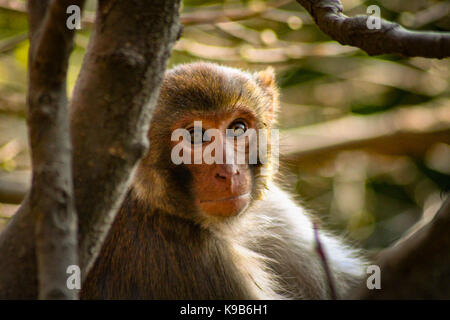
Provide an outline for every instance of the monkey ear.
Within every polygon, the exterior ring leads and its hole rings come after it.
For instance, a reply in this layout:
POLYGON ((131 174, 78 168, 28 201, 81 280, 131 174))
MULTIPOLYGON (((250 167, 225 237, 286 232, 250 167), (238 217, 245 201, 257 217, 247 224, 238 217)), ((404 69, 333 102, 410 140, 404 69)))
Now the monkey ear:
POLYGON ((255 74, 257 82, 271 100, 271 104, 265 114, 267 119, 271 122, 275 119, 276 113, 279 105, 278 96, 279 95, 278 90, 275 79, 275 72, 273 67, 269 67, 262 71, 255 74))
POLYGON ((271 88, 275 86, 275 73, 273 67, 269 66, 264 70, 257 73, 258 81, 263 88, 271 88))

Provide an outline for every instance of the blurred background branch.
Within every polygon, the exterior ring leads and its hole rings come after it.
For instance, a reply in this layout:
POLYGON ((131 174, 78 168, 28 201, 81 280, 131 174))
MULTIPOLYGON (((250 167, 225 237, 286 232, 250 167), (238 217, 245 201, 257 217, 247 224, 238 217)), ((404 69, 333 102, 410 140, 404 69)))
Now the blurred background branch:
MULTIPOLYGON (((260 15, 262 15, 272 9, 285 5, 294 0, 274 0, 266 3, 260 2, 252 6, 244 6, 240 5, 233 8, 216 9, 206 10, 195 10, 195 12, 187 12, 182 14, 180 20, 184 26, 203 24, 212 24, 231 21, 248 19, 260 15)), ((24 2, 15 0, 0 0, 0 8, 23 13, 26 13, 27 10, 24 2)), ((84 14, 83 21, 84 26, 92 27, 95 19, 95 16, 90 12, 84 14)))
POLYGON ((433 107, 413 107, 401 108, 369 116, 348 116, 314 125, 283 131, 281 153, 290 161, 296 161, 300 163, 311 162, 317 163, 320 158, 329 158, 332 154, 343 150, 356 149, 362 149, 387 154, 419 156, 425 153, 433 141, 444 141, 450 144, 450 100, 446 99, 442 101, 435 101, 433 107))

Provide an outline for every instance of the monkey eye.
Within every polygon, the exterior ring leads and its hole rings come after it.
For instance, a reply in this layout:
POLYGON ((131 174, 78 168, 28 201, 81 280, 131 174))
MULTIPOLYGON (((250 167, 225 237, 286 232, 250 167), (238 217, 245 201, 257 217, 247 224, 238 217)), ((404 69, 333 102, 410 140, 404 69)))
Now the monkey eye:
POLYGON ((235 120, 229 127, 230 131, 231 129, 231 134, 234 136, 239 136, 243 134, 247 131, 247 124, 242 120, 235 120))
POLYGON ((204 139, 204 136, 205 131, 202 128, 201 132, 200 130, 195 131, 195 130, 194 126, 193 128, 189 129, 189 137, 191 144, 200 144, 206 141, 204 139))

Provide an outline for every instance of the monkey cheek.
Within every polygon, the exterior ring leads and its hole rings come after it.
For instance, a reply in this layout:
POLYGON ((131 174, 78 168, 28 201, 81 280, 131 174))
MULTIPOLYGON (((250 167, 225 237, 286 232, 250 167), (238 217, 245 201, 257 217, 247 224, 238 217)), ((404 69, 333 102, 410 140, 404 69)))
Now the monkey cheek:
POLYGON ((241 212, 247 207, 250 201, 250 194, 246 194, 227 200, 208 201, 206 202, 199 201, 198 205, 201 212, 209 216, 224 217, 230 217, 238 215, 241 212))

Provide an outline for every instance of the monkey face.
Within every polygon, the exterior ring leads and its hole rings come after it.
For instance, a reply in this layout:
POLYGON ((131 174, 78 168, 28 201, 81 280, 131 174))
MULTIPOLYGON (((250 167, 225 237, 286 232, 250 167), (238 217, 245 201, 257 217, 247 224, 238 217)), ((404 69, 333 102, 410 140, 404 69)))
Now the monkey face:
POLYGON ((172 149, 171 158, 172 162, 180 162, 176 157, 180 155, 178 148, 183 154, 183 163, 189 171, 191 178, 191 193, 194 199, 194 204, 198 212, 204 215, 226 217, 236 215, 244 210, 250 202, 253 184, 251 168, 249 163, 250 157, 250 145, 258 141, 247 132, 255 132, 257 119, 255 114, 245 108, 237 109, 233 112, 205 112, 189 116, 176 123, 175 127, 184 128, 184 133, 177 139, 172 139, 172 149))
POLYGON ((266 173, 262 174, 262 167, 269 167, 253 157, 260 147, 258 143, 260 131, 271 129, 278 102, 278 92, 275 86, 273 71, 269 69, 260 73, 252 74, 235 69, 207 63, 196 63, 177 67, 166 73, 149 130, 150 150, 148 154, 141 162, 134 180, 134 185, 139 197, 150 204, 170 213, 189 218, 208 217, 231 217, 243 212, 254 199, 260 198, 269 178, 266 173))

